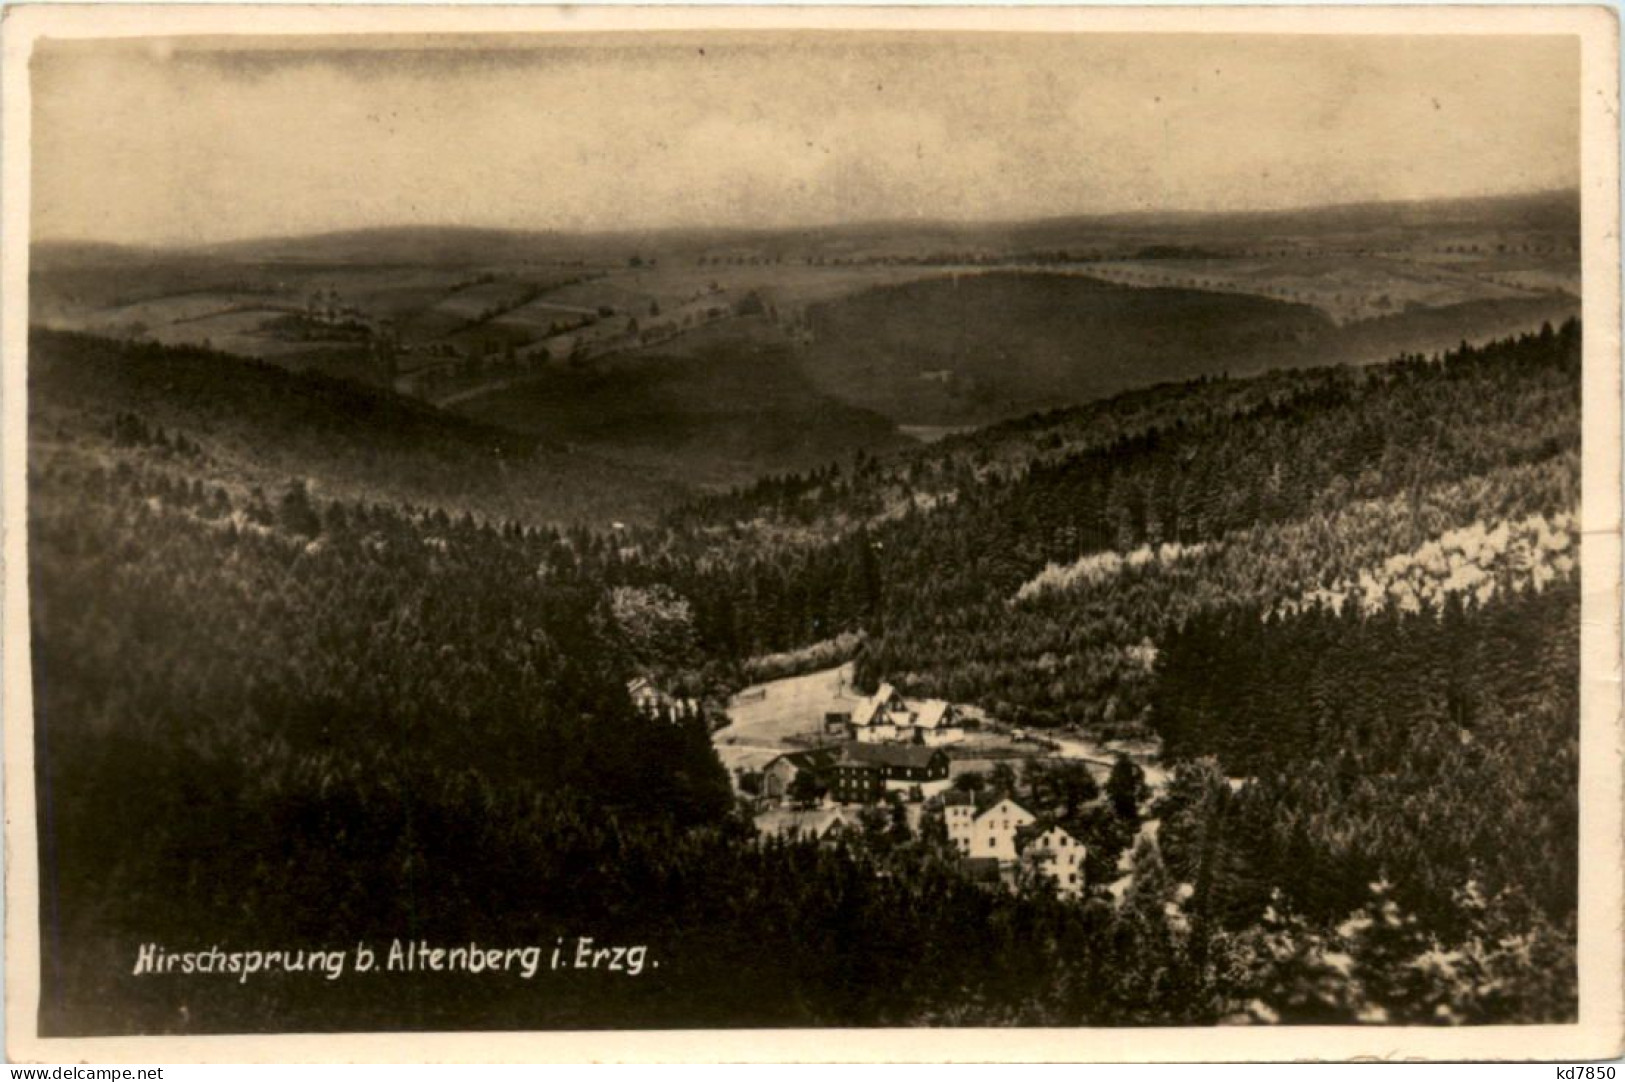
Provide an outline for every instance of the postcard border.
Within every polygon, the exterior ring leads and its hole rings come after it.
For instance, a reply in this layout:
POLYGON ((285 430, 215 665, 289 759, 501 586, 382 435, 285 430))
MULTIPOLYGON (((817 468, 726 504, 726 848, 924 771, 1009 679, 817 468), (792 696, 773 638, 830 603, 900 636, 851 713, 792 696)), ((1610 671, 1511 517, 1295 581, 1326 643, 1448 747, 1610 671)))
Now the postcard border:
POLYGON ((1569 1060, 1617 1057, 1625 1046, 1625 846, 1622 841, 1625 748, 1620 713, 1620 386, 1618 20, 1610 7, 974 7, 480 7, 23 4, 3 12, 3 74, 0 253, 0 406, 3 519, 7 1050, 13 1062, 421 1062, 425 1061, 704 1062, 1156 1062, 1335 1060, 1569 1060), (1585 315, 1582 510, 1582 668, 1580 1021, 1572 1026, 1500 1026, 1455 1030, 1385 1027, 955 1030, 742 1030, 418 1034, 264 1035, 52 1039, 38 1037, 38 891, 26 559, 26 430, 27 250, 30 110, 27 61, 38 39, 235 33, 246 24, 256 33, 557 32, 840 29, 891 31, 1381 34, 1573 34, 1582 47, 1582 290, 1585 315))

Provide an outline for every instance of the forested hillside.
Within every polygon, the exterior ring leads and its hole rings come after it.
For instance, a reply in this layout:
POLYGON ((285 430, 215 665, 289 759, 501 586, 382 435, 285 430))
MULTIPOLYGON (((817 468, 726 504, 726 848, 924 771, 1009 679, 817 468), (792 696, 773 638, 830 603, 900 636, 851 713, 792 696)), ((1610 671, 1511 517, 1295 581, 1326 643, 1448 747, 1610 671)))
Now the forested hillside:
POLYGON ((864 459, 851 471, 779 479, 683 513, 675 535, 648 535, 645 546, 688 546, 668 560, 646 556, 612 573, 661 577, 693 599, 702 641, 726 656, 781 650, 863 627, 871 637, 860 668, 865 677, 982 704, 1017 721, 1128 726, 1143 720, 1151 642, 1194 613, 1236 605, 1274 606, 1351 578, 1462 527, 1568 512, 1577 505, 1579 469, 1579 327, 1574 324, 1433 359, 1411 357, 1373 368, 1278 374, 1260 381, 1209 381, 1144 392, 1104 406, 1046 416, 1021 429, 1038 454, 1011 461, 1006 428, 931 449, 898 465, 864 459))
MULTIPOLYGON (((1578 584, 1569 576, 1561 585, 1506 593, 1482 605, 1452 593, 1440 607, 1405 612, 1397 604, 1368 615, 1349 605, 1340 614, 1322 607, 1281 618, 1247 606, 1194 618, 1167 638, 1156 666, 1151 716, 1169 758, 1180 763, 1208 757, 1228 776, 1249 778, 1219 819, 1207 814, 1197 827, 1206 841, 1164 839, 1170 849, 1216 850, 1248 869, 1226 872, 1250 883, 1227 882, 1210 903, 1238 920, 1257 916, 1273 884, 1292 878, 1297 902, 1320 917, 1344 914, 1368 883, 1388 875, 1405 899, 1445 917, 1451 891, 1467 873, 1492 890, 1516 888, 1557 920, 1577 905, 1578 584)), ((1217 799, 1216 785, 1200 798, 1217 799)))
POLYGON ((1065 906, 1042 895, 993 895, 963 879, 946 852, 881 833, 825 850, 808 843, 758 842, 733 814, 725 780, 700 728, 632 712, 624 684, 635 648, 602 578, 611 547, 589 534, 489 526, 432 512, 314 500, 295 482, 263 502, 230 486, 202 442, 130 417, 58 434, 31 467, 36 773, 42 825, 43 1030, 82 1033, 629 1026, 1215 1021, 1236 993, 1217 987, 1156 924, 1163 898, 1151 895, 1120 918, 1107 905, 1065 906), (270 973, 236 986, 204 975, 136 976, 131 965, 139 946, 334 950, 395 937, 441 943, 552 943, 577 936, 647 945, 655 967, 634 978, 568 971, 536 980, 463 978, 450 997, 439 974, 333 981, 270 973), (1174 995, 1136 974, 1173 967, 1182 975, 1174 995))
POLYGON ((743 317, 730 338, 712 340, 701 330, 680 341, 687 351, 667 353, 659 346, 581 367, 561 367, 531 376, 519 384, 458 404, 458 412, 509 429, 580 446, 601 457, 689 487, 736 483, 771 471, 818 466, 857 447, 872 451, 909 444, 886 418, 822 393, 800 372, 785 347, 764 330, 754 339, 746 329, 764 317, 743 317))
MULTIPOLYGON (((1158 855, 1192 890, 1190 918, 1205 928, 1253 929, 1296 913, 1329 927, 1355 912, 1360 920, 1314 949, 1346 954, 1367 934, 1402 952, 1485 920, 1551 968, 1541 1000, 1572 1005, 1572 943, 1578 861, 1578 660, 1579 324, 1572 323, 1516 339, 1378 367, 1169 387, 972 436, 899 465, 863 461, 853 473, 778 479, 686 512, 682 525, 710 539, 714 555, 694 594, 699 626, 731 649, 781 649, 861 629, 860 678, 981 704, 995 716, 1031 725, 1080 725, 1095 734, 1154 738, 1176 770, 1158 855), (1008 432, 1028 433, 1025 464, 1008 432)), ((1449 951, 1430 981, 1466 967, 1493 984, 1490 961, 1449 951)), ((1357 1008, 1300 1003, 1289 1013, 1303 1021, 1357 1008)), ((1474 1018, 1456 1003, 1421 1021, 1474 1018)), ((1490 1007, 1520 1015, 1533 1001, 1490 1007)))
POLYGON ((32 522, 37 764, 45 906, 43 1023, 47 1032, 138 1032, 882 1023, 1174 1017, 1212 1004, 1154 1002, 1132 990, 1109 916, 979 890, 923 846, 755 844, 731 813, 731 796, 702 726, 635 714, 624 689, 631 651, 600 578, 586 570, 604 558, 593 539, 353 504, 312 504, 302 487, 288 487, 265 513, 234 498, 184 449, 87 440, 34 466, 32 522), (468 978, 448 997, 440 975, 332 982, 269 974, 239 989, 197 974, 161 981, 131 975, 139 944, 194 950, 199 933, 228 948, 339 949, 394 936, 438 942, 551 943, 578 935, 647 946, 657 966, 633 978, 564 972, 531 982, 468 978), (1059 991, 1088 972, 1091 988, 1059 991))
POLYGON ((609 531, 547 526, 559 512, 514 478, 489 488, 494 456, 535 477, 553 460, 527 440, 343 387, 202 352, 36 337, 31 386, 30 537, 46 1031, 107 1032, 596 1026, 1530 1021, 1572 1019, 1577 760, 1579 324, 1438 358, 1162 387, 879 460, 867 457, 687 506, 658 526, 609 531), (1176 774, 1122 901, 982 890, 931 837, 869 828, 832 846, 756 839, 700 724, 638 714, 625 680, 655 669, 704 697, 736 685, 749 658, 845 636, 863 678, 983 705, 1006 721, 1160 738, 1176 774), (153 982, 129 975, 137 944, 196 950, 199 928, 221 944, 341 948, 382 937, 548 943, 579 935, 646 945, 660 965, 631 980, 568 972, 537 982, 469 978, 454 996, 432 977, 330 983, 277 975, 228 991, 200 976, 153 982))
POLYGON ((208 462, 198 464, 228 483, 274 488, 296 477, 307 479, 320 497, 419 505, 491 520, 560 523, 647 519, 681 499, 682 491, 632 469, 565 447, 561 440, 482 424, 393 393, 313 372, 295 373, 271 364, 199 347, 127 343, 35 328, 30 335, 31 440, 40 454, 59 439, 71 443, 85 426, 109 425, 119 413, 137 417, 156 438, 160 431, 181 431, 207 450, 208 462))

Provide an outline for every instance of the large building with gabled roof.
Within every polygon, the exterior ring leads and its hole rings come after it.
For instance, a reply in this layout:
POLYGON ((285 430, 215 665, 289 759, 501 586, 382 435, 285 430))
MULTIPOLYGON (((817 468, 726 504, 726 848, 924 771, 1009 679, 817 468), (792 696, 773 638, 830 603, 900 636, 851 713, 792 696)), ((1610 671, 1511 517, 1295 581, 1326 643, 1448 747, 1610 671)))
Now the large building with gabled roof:
POLYGON ((951 790, 941 797, 948 840, 970 870, 992 864, 1004 869, 1006 882, 1015 883, 1018 864, 1023 864, 1052 883, 1061 897, 1080 897, 1084 891, 1087 847, 1066 828, 1053 820, 1038 818, 1014 800, 1004 797, 978 813, 970 795, 951 790))
POLYGON ((850 743, 843 746, 829 773, 831 797, 842 803, 871 803, 879 800, 889 791, 908 791, 918 786, 923 795, 947 788, 950 762, 947 753, 939 748, 910 745, 850 743))
POLYGON ((849 725, 852 739, 865 744, 897 743, 934 746, 957 743, 964 738, 964 724, 957 709, 950 703, 937 699, 920 700, 911 704, 890 683, 884 683, 871 698, 861 701, 853 711, 849 725))

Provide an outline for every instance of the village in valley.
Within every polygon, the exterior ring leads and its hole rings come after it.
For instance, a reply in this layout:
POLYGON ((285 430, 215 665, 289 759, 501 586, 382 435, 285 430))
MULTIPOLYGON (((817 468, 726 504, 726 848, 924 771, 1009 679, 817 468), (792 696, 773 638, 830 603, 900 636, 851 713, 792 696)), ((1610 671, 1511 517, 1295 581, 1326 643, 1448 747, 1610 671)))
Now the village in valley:
MULTIPOLYGON (((866 695, 853 684, 853 663, 753 685, 733 695, 711 738, 742 805, 763 837, 814 839, 825 845, 914 842, 951 861, 970 879, 997 890, 1042 885, 1064 899, 1097 895, 1120 901, 1129 883, 1135 847, 1156 838, 1155 802, 1167 782, 1153 743, 1095 742, 1075 731, 1034 733, 1006 725, 977 707, 907 694, 889 682, 866 695)), ((640 706, 679 717, 698 712, 699 704, 667 695, 643 677, 629 689, 640 706)))

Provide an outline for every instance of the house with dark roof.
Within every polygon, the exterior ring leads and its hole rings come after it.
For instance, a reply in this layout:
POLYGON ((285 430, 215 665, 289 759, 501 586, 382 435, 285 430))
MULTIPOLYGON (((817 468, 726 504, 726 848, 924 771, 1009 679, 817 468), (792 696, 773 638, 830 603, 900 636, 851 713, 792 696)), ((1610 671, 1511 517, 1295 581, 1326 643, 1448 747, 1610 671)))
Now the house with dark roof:
POLYGON ((777 756, 764 767, 761 794, 766 799, 781 799, 788 794, 790 786, 798 773, 805 772, 811 774, 822 786, 829 787, 829 772, 839 755, 840 747, 823 747, 787 753, 777 756))
POLYGON ((888 791, 907 791, 917 787, 924 793, 939 791, 947 786, 950 765, 947 753, 938 748, 913 745, 850 743, 842 746, 840 754, 831 767, 830 792, 837 800, 844 803, 868 803, 878 800, 888 791))

